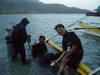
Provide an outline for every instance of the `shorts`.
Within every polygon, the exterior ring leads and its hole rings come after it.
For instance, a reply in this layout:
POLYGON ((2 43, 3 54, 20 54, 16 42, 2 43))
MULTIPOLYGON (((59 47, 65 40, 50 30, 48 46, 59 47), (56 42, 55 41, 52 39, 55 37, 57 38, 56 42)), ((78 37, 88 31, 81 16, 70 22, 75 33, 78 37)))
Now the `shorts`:
POLYGON ((68 66, 70 67, 68 68, 74 68, 77 64, 78 66, 78 63, 82 60, 83 54, 83 52, 76 52, 78 53, 74 53, 69 59, 66 64, 68 66))

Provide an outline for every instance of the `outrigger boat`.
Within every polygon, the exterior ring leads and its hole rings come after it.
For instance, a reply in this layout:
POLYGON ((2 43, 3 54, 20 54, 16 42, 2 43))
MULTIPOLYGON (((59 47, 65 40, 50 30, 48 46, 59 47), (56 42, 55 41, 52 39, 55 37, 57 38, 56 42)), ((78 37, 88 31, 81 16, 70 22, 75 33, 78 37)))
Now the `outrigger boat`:
POLYGON ((73 29, 78 30, 83 29, 85 33, 87 33, 98 36, 100 37, 100 27, 94 26, 91 24, 84 23, 82 22, 78 22, 78 25, 82 27, 83 28, 75 28, 73 29))
MULTIPOLYGON (((91 73, 92 71, 91 69, 86 66, 86 65, 81 62, 76 66, 78 68, 75 69, 79 75, 87 75, 91 73)), ((60 52, 62 52, 63 51, 61 47, 58 46, 50 40, 46 38, 46 43, 52 47, 56 50, 60 52)), ((74 73, 73 75, 75 75, 74 73)), ((91 75, 92 75, 93 74, 91 74, 91 75)))
POLYGON ((86 16, 100 16, 100 12, 88 12, 87 11, 86 16))
MULTIPOLYGON (((100 23, 98 23, 99 25, 97 25, 97 24, 96 22, 93 26, 93 23, 89 24, 89 23, 77 22, 79 23, 77 24, 83 28, 75 28, 74 30, 84 29, 82 30, 86 33, 87 33, 95 35, 100 37, 100 28, 100 23)), ((95 12, 88 12, 87 11, 86 16, 96 16, 100 17, 100 4, 97 9, 96 9, 92 11, 97 11, 95 12)))
POLYGON ((97 9, 93 10, 94 11, 96 12, 86 12, 86 16, 100 16, 100 4, 97 9))

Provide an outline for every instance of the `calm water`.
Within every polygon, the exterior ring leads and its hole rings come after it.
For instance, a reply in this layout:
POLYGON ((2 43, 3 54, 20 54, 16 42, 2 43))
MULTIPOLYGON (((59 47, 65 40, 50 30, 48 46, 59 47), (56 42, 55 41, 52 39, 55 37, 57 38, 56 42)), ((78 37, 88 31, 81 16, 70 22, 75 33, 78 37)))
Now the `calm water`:
MULTIPOLYGON (((36 75, 53 75, 53 73, 48 69, 44 69, 46 68, 40 67, 33 59, 31 65, 27 67, 28 66, 24 67, 21 67, 19 70, 18 66, 22 66, 20 65, 21 63, 19 62, 15 63, 17 62, 11 63, 8 59, 7 55, 6 46, 5 39, 4 39, 6 31, 5 32, 5 28, 7 28, 10 22, 14 22, 15 24, 19 23, 21 19, 25 17, 29 19, 30 23, 26 28, 27 28, 27 32, 32 35, 31 40, 31 44, 33 44, 35 40, 38 40, 38 37, 42 34, 43 34, 47 37, 49 38, 57 33, 56 32, 54 29, 54 26, 59 23, 62 23, 67 29, 68 30, 75 27, 79 27, 77 23, 68 28, 68 26, 74 23, 86 15, 84 14, 15 14, 17 15, 13 14, 8 14, 10 15, 0 15, 0 69, 1 67, 0 72, 1 73, 0 75, 33 75, 31 74, 36 75), (22 72, 18 72, 18 71, 22 70, 22 72), (24 70, 25 73, 23 73, 24 70), (14 73, 11 72, 13 71, 14 73)), ((98 37, 84 33, 83 33, 79 31, 75 31, 75 32, 79 37, 82 42, 84 50, 84 56, 82 60, 83 63, 93 70, 99 67, 100 65, 100 37, 98 37)), ((88 17, 85 19, 81 21, 85 22, 89 22, 87 23, 93 22, 100 23, 100 17, 88 17)), ((51 39, 54 42, 58 45, 61 46, 61 43, 62 37, 58 35, 57 36, 51 39)), ((27 50, 28 46, 26 43, 26 48, 27 50)))

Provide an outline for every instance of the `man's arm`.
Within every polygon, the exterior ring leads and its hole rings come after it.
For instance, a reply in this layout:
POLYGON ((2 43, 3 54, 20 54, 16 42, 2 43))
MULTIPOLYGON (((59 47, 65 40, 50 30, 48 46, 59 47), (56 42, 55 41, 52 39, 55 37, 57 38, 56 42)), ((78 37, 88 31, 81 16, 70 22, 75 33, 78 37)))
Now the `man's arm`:
POLYGON ((57 63, 63 58, 66 53, 66 51, 63 51, 59 58, 55 61, 57 63))

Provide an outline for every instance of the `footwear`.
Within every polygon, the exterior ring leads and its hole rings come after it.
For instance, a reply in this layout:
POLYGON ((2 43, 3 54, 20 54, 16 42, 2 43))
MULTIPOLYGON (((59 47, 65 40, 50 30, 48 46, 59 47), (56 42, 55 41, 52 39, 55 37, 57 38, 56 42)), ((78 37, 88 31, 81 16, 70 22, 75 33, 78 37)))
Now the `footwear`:
POLYGON ((23 61, 22 65, 26 65, 30 64, 30 62, 26 62, 28 61, 24 62, 23 61))
POLYGON ((19 56, 15 55, 12 57, 12 61, 14 61, 19 58, 16 58, 19 56))

